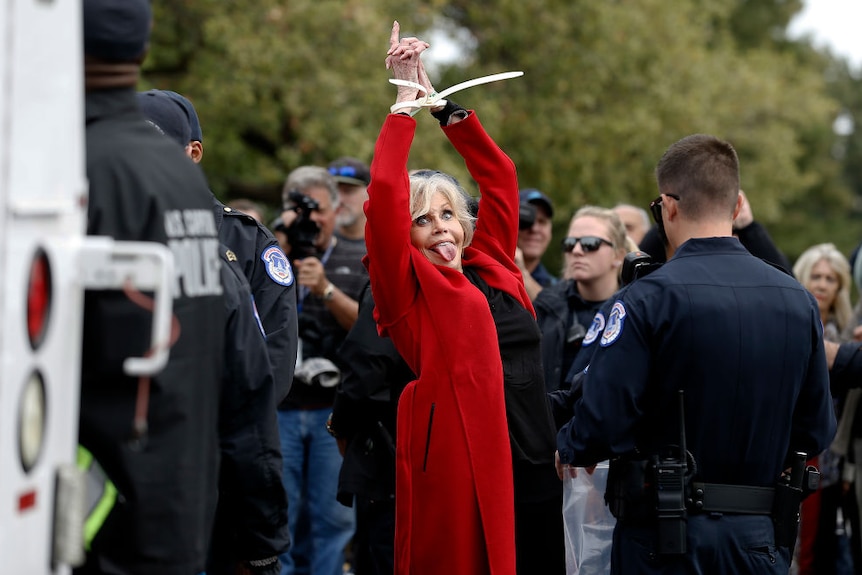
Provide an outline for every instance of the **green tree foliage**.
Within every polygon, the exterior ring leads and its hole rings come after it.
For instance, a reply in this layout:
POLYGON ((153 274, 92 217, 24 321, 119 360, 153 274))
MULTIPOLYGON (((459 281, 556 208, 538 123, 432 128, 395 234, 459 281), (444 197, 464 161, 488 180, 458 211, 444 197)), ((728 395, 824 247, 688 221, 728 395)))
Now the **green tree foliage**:
MULTIPOLYGON (((276 205, 282 181, 290 170, 302 164, 323 164, 343 154, 370 161, 378 128, 396 94, 383 65, 389 27, 395 17, 404 31, 428 38, 432 30, 468 32, 476 42, 456 63, 437 67, 432 78, 438 90, 473 77, 509 70, 524 70, 525 77, 469 89, 452 97, 461 104, 476 109, 489 131, 516 162, 522 187, 540 187, 557 203, 557 231, 565 228, 570 213, 586 203, 607 206, 623 201, 644 205, 656 195, 652 168, 671 142, 698 131, 729 139, 740 153, 743 183, 757 218, 771 228, 780 245, 793 257, 810 244, 826 240, 853 215, 853 203, 831 125, 842 107, 824 71, 831 60, 784 39, 783 30, 801 3, 797 0, 609 0, 598 2, 583 0, 456 0, 451 2, 408 0, 254 0, 166 0, 157 4, 152 53, 147 63, 144 85, 175 89, 194 100, 202 120, 206 149, 204 167, 216 192, 223 196, 249 195, 276 205), (809 219, 821 216, 832 223, 820 228, 809 219), (825 213, 812 212, 811 205, 823 206, 825 213)), ((432 119, 422 114, 410 165, 450 171, 471 189, 472 181, 432 119)), ((853 231, 834 241, 849 252, 853 231)), ((858 134, 845 141, 847 150, 859 149, 858 134)))
POLYGON ((351 155, 370 161, 374 140, 390 94, 384 62, 388 25, 370 3, 356 1, 306 0, 287 2, 271 0, 224 2, 217 0, 168 0, 155 4, 152 50, 145 66, 145 86, 176 90, 193 100, 202 123, 205 150, 203 165, 215 192, 222 197, 245 195, 280 205, 280 188, 289 170, 304 164, 323 164, 341 155, 351 155))

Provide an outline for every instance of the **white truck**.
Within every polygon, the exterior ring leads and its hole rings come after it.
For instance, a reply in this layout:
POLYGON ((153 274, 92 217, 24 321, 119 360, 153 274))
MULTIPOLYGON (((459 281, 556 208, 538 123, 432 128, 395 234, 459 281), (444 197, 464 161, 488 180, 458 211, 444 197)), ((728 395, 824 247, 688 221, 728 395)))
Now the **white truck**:
POLYGON ((0 12, 0 572, 39 575, 66 573, 84 559, 82 525, 85 513, 85 481, 75 465, 79 404, 84 289, 118 289, 128 283, 155 296, 152 344, 158 352, 147 358, 129 358, 124 365, 129 374, 144 376, 160 371, 167 360, 173 268, 171 253, 161 244, 114 242, 106 238, 86 237, 87 188, 85 166, 82 12, 80 0, 4 0, 0 12))

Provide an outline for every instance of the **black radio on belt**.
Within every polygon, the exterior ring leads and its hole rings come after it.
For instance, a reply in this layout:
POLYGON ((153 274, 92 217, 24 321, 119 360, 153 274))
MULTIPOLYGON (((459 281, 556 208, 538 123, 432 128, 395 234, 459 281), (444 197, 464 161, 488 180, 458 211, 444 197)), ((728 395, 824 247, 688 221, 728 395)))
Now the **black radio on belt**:
POLYGON ((803 452, 796 452, 792 454, 788 472, 783 473, 775 487, 775 495, 772 515, 775 532, 775 544, 792 549, 796 541, 799 521, 799 510, 802 500, 809 494, 818 488, 820 476, 819 472, 814 466, 806 466, 807 454, 803 452))
POLYGON ((686 502, 686 483, 688 468, 685 433, 683 390, 679 390, 680 442, 678 451, 671 449, 654 457, 653 469, 656 495, 656 508, 658 523, 658 535, 659 553, 663 555, 686 554, 687 517, 686 502))

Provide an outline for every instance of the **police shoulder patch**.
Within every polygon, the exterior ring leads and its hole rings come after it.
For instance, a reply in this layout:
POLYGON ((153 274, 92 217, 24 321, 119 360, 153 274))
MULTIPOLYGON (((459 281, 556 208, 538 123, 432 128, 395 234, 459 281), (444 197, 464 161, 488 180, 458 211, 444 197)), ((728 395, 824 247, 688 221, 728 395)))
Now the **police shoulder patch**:
POLYGON ((595 314, 589 329, 586 334, 582 343, 582 347, 588 346, 594 342, 603 331, 605 327, 605 319, 603 313, 600 311, 595 314))
POLYGON ((623 301, 617 300, 613 305, 605 328, 600 341, 601 347, 607 347, 614 343, 622 333, 626 311, 623 301))
POLYGON ((279 246, 273 245, 262 251, 261 258, 265 265, 266 272, 273 281, 281 285, 288 286, 292 285, 294 281, 294 276, 289 262, 286 256, 279 246))

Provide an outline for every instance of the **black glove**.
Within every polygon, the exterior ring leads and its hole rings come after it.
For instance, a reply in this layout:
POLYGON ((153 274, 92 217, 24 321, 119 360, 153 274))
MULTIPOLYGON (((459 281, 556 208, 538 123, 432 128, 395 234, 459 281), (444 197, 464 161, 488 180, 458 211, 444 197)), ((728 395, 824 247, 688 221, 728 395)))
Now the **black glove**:
POLYGON ((465 118, 467 113, 466 109, 451 100, 447 100, 446 105, 440 110, 435 112, 431 112, 434 117, 439 121, 441 126, 448 126, 451 115, 458 112, 463 112, 465 118))

